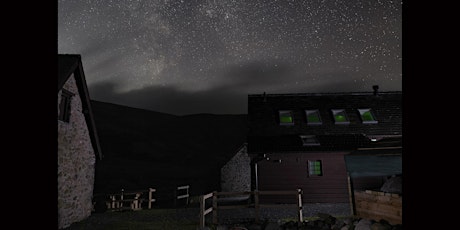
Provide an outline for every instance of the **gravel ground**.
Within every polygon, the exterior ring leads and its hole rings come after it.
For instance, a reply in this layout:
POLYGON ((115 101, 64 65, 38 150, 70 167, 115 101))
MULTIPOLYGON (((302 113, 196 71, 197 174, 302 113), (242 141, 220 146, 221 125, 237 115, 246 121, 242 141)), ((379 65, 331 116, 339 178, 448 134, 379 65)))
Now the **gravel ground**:
MULTIPOLYGON (((304 204, 302 212, 304 217, 312 217, 317 215, 317 213, 326 213, 336 217, 339 216, 351 216, 351 211, 349 203, 308 203, 304 204)), ((297 208, 293 206, 283 205, 279 205, 279 207, 260 207, 260 220, 267 220, 271 222, 276 222, 284 219, 297 220, 297 208)), ((236 222, 247 222, 255 219, 254 208, 243 208, 241 209, 218 210, 217 215, 219 224, 228 224, 236 222)), ((188 207, 190 208, 176 209, 176 218, 183 220, 199 220, 199 207, 188 207)), ((211 213, 206 216, 207 223, 212 221, 212 215, 211 213)))
MULTIPOLYGON (((200 209, 196 203, 183 208, 171 209, 162 209, 156 208, 149 210, 117 212, 93 213, 90 217, 80 222, 74 224, 64 230, 124 230, 128 229, 163 230, 198 230, 200 209)), ((254 208, 239 208, 241 209, 222 210, 218 210, 218 224, 221 226, 232 226, 241 224, 245 225, 253 223, 255 217, 254 208)), ((303 217, 313 217, 320 213, 326 213, 336 217, 350 216, 350 205, 347 203, 337 203, 333 204, 327 203, 322 203, 318 204, 303 204, 303 217)), ((297 219, 297 212, 295 206, 279 205, 278 207, 272 208, 260 207, 260 220, 264 222, 276 223, 285 222, 297 219)), ((212 224, 212 215, 211 213, 206 216, 206 225, 212 224)))

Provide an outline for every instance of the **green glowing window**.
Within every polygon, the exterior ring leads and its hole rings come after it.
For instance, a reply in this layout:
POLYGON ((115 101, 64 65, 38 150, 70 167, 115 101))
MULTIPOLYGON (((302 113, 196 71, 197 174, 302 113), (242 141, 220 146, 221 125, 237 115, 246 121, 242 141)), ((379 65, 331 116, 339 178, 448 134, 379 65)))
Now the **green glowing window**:
POLYGON ((292 111, 288 110, 282 110, 284 111, 279 111, 279 117, 281 126, 282 125, 290 125, 294 124, 293 119, 293 115, 292 111))
POLYGON ((371 110, 372 109, 358 109, 363 124, 375 124, 379 122, 375 119, 375 118, 371 110))
POLYGON ((314 161, 308 161, 309 175, 310 176, 321 176, 323 175, 322 170, 322 164, 321 160, 316 160, 314 161))
POLYGON ((350 123, 348 118, 346 114, 344 109, 332 109, 333 116, 334 118, 335 124, 348 124, 350 123))
POLYGON ((322 123, 319 112, 318 110, 305 110, 307 120, 307 124, 310 125, 317 125, 322 124, 322 123))

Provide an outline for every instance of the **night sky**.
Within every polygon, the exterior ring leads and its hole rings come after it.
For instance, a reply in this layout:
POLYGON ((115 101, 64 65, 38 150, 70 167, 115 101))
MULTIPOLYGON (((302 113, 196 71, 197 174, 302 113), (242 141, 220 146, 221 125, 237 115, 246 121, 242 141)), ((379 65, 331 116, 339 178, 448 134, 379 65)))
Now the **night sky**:
POLYGON ((176 0, 58 0, 58 52, 62 54, 81 54, 86 78, 91 98, 95 100, 179 115, 201 113, 228 114, 247 114, 247 95, 259 93, 294 93, 372 91, 372 85, 380 85, 380 91, 402 90, 402 11, 402 2, 382 0, 176 0))

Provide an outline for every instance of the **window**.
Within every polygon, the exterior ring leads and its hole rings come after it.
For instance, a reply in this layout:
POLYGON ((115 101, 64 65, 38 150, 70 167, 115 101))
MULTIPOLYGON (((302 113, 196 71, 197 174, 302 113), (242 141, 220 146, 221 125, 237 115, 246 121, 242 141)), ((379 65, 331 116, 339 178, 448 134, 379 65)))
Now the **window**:
POLYGON ((363 124, 374 124, 378 123, 378 122, 373 115, 373 112, 372 114, 371 109, 358 109, 363 124))
POLYGON ((280 125, 292 125, 294 124, 293 119, 293 115, 292 111, 288 110, 284 110, 279 112, 280 125))
POLYGON ((319 146, 320 144, 320 143, 316 137, 315 135, 300 135, 301 141, 302 139, 303 146, 319 146))
POLYGON ((350 123, 348 118, 346 114, 344 109, 332 109, 333 116, 334 118, 335 124, 348 124, 350 123))
POLYGON ((61 95, 61 100, 59 106, 59 112, 58 119, 65 122, 69 122, 70 118, 70 113, 71 109, 70 104, 71 106, 71 98, 74 94, 64 89, 63 88, 61 95))
POLYGON ((305 110, 307 122, 307 125, 318 125, 322 124, 322 123, 319 112, 318 110, 305 110))
POLYGON ((322 164, 321 160, 316 160, 314 161, 308 161, 309 175, 310 176, 322 176, 322 164))

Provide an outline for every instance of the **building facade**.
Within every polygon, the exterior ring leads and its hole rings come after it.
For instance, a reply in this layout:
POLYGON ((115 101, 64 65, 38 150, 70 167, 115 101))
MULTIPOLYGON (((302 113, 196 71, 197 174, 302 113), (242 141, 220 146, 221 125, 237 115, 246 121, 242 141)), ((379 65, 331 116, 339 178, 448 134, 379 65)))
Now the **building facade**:
MULTIPOLYGON (((378 88, 374 86, 374 92, 298 94, 256 94, 248 96, 248 117, 249 121, 248 152, 251 158, 252 172, 252 188, 260 190, 294 190, 299 188, 303 190, 303 201, 309 203, 346 203, 351 201, 351 191, 350 174, 358 177, 363 173, 356 171, 351 172, 347 164, 353 165, 355 160, 363 158, 346 157, 368 151, 380 148, 393 148, 392 154, 401 154, 401 141, 388 142, 387 139, 401 139, 402 129, 401 92, 378 92, 378 88)), ((293 203, 294 198, 272 196, 265 200, 276 203, 293 203)), ((358 182, 357 186, 367 186, 358 182)), ((382 182, 380 176, 377 180, 382 182)), ((371 171, 366 175, 372 175, 371 171)))
POLYGON ((93 208, 92 202, 95 174, 95 167, 96 159, 102 156, 97 138, 97 134, 90 107, 88 89, 87 91, 80 55, 58 55, 59 67, 57 103, 58 129, 58 157, 57 161, 58 165, 58 175, 57 179, 58 191, 58 228, 61 229, 70 226, 72 223, 80 221, 90 216, 93 208))

